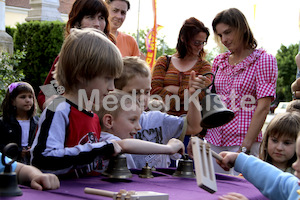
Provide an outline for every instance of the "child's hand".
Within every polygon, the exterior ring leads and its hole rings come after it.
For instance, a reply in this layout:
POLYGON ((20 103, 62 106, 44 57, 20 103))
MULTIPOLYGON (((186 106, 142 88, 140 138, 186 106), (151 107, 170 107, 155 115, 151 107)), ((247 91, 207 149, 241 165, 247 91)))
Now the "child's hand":
POLYGON ((192 145, 192 143, 190 139, 189 142, 187 146, 187 152, 189 156, 189 157, 193 159, 192 145))
POLYGON ((249 199, 242 194, 233 192, 231 192, 225 195, 220 196, 218 199, 221 200, 247 200, 249 199))
POLYGON ((113 156, 115 156, 121 153, 122 152, 122 148, 118 143, 116 140, 111 140, 112 143, 114 147, 114 152, 113 156))
POLYGON ((239 154, 240 153, 230 152, 224 152, 226 151, 222 152, 218 155, 221 155, 223 158, 222 162, 218 160, 215 161, 226 171, 229 171, 234 165, 235 161, 237 158, 239 154))
POLYGON ((22 150, 21 155, 22 158, 29 157, 30 155, 30 147, 28 148, 24 147, 22 150))
POLYGON ((208 77, 200 75, 199 74, 196 78, 196 72, 194 71, 192 71, 190 75, 189 84, 189 93, 192 94, 198 89, 202 89, 208 86, 211 82, 211 81, 208 77))
POLYGON ((167 145, 170 147, 171 151, 169 154, 173 154, 178 153, 183 154, 185 150, 184 144, 179 140, 174 138, 173 138, 169 140, 167 145))
POLYGON ((31 181, 31 186, 33 189, 42 190, 47 190, 56 189, 60 187, 60 183, 58 177, 56 175, 52 174, 41 174, 34 176, 32 180, 31 181))

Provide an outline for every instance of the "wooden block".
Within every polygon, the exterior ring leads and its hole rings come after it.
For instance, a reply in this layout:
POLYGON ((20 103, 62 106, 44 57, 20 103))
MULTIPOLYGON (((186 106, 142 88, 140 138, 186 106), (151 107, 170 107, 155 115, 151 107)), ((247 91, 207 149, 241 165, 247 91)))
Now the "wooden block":
MULTIPOLYGON (((209 145, 199 138, 197 137, 191 137, 192 146, 195 171, 197 183, 198 186, 211 193, 213 193, 217 191, 217 187, 215 173, 213 164, 212 159, 212 151, 209 145)), ((220 156, 214 152, 215 156, 220 156)), ((221 159, 223 158, 219 158, 217 159, 221 159)))
POLYGON ((132 191, 120 190, 120 192, 115 192, 104 190, 97 189, 91 188, 86 188, 85 187, 84 192, 88 194, 92 194, 102 196, 111 197, 115 200, 169 200, 169 195, 165 193, 161 193, 149 191, 132 191))

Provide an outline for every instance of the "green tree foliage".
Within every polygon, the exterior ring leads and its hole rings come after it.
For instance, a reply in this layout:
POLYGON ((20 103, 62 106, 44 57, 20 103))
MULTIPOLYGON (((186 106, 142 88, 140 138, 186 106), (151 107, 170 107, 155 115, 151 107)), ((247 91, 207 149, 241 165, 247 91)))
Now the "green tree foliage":
POLYGON ((30 21, 32 22, 19 23, 16 25, 17 29, 14 35, 14 50, 26 51, 26 55, 21 61, 19 68, 22 69, 25 75, 25 81, 29 82, 34 88, 37 94, 39 90, 39 86, 43 84, 46 77, 52 65, 54 60, 59 53, 64 37, 64 29, 65 23, 57 21, 51 21, 53 22, 45 21, 42 22, 38 21, 30 21))
POLYGON ((278 72, 277 89, 276 94, 277 92, 277 99, 279 102, 282 101, 290 101, 292 100, 292 96, 290 87, 293 81, 294 82, 295 81, 297 68, 295 61, 295 56, 296 56, 298 52, 299 46, 298 44, 293 44, 287 47, 283 45, 282 44, 280 48, 277 52, 276 56, 278 67, 278 72))
MULTIPOLYGON (((157 48, 156 59, 161 56, 164 55, 171 55, 175 53, 177 49, 171 48, 164 42, 165 36, 163 35, 162 37, 159 33, 159 31, 158 30, 157 37, 157 48)), ((149 29, 145 30, 139 30, 139 48, 146 56, 147 52, 147 51, 145 43, 145 38, 146 38, 149 31, 149 29)), ((135 33, 132 34, 128 33, 131 35, 135 38, 137 38, 137 34, 135 33)))
POLYGON ((13 39, 14 35, 14 34, 16 30, 16 28, 8 26, 6 26, 6 31, 13 39))
POLYGON ((15 82, 20 81, 24 79, 24 75, 22 72, 22 70, 18 69, 18 67, 21 61, 25 56, 25 52, 16 51, 13 55, 8 54, 10 53, 3 52, 0 56, 0 81, 1 79, 0 86, 0 102, 2 102, 5 96, 8 87, 11 83, 15 82))

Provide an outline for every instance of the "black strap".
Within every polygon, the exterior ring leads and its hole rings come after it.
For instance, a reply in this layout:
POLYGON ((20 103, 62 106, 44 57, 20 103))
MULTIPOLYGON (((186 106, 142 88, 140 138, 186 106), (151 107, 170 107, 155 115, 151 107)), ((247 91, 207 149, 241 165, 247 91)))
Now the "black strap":
MULTIPOLYGON (((214 83, 215 79, 214 77, 211 91, 211 93, 216 93, 215 84, 214 83)), ((219 66, 218 66, 216 71, 215 76, 216 77, 217 72, 219 68, 219 66)))
POLYGON ((167 55, 166 54, 167 61, 166 70, 164 71, 167 71, 169 67, 171 59, 171 56, 167 55))

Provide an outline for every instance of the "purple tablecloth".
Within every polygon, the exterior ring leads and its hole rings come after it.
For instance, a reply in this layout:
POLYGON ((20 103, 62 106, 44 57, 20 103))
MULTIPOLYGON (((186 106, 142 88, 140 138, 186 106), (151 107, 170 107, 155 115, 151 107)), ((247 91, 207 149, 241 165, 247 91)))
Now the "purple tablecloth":
POLYGON ((192 178, 185 178, 173 177, 172 174, 175 171, 172 169, 158 169, 158 172, 153 172, 154 178, 146 179, 138 177, 140 170, 131 170, 133 174, 133 177, 129 179, 120 181, 109 179, 103 176, 93 177, 88 177, 77 179, 61 180, 61 186, 58 190, 42 191, 37 191, 25 186, 19 186, 23 192, 23 195, 18 197, 1 197, 1 199, 5 199, 39 200, 43 199, 48 200, 61 200, 76 199, 107 200, 111 198, 87 194, 84 193, 84 188, 87 187, 117 192, 121 189, 139 191, 151 191, 165 193, 169 193, 169 200, 208 200, 212 199, 217 200, 218 196, 226 194, 229 192, 236 192, 244 194, 248 199, 263 200, 267 199, 251 184, 244 179, 243 178, 230 176, 220 174, 216 174, 218 191, 213 194, 211 194, 197 186, 196 179, 192 178))

